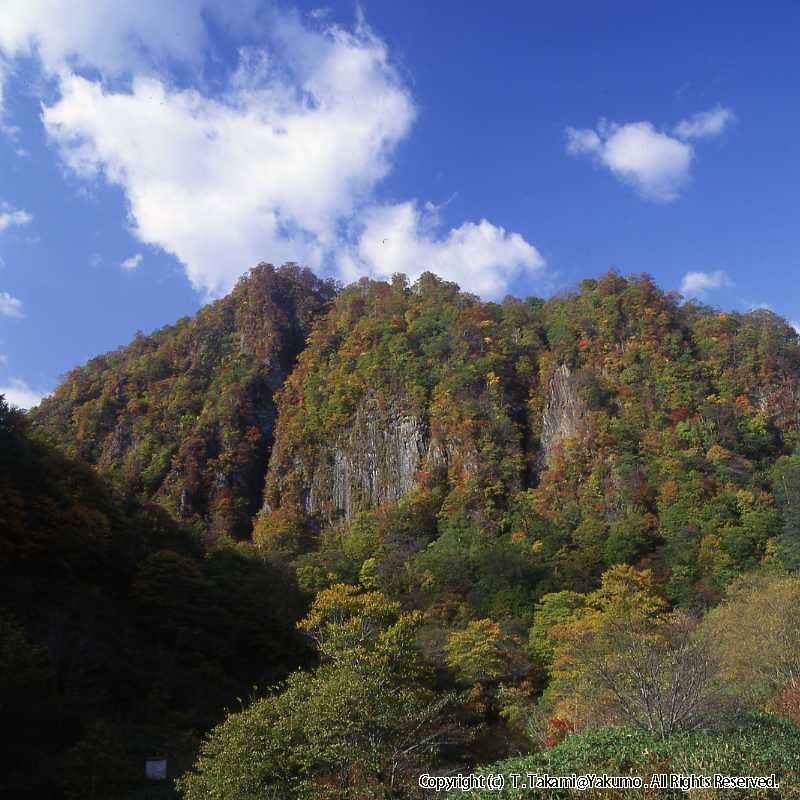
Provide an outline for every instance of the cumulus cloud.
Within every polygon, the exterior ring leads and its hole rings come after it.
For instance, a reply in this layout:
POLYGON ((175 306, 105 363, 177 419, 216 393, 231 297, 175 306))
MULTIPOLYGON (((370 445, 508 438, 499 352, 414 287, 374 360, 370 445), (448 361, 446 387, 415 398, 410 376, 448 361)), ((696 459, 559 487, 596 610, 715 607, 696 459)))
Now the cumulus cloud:
POLYGON ((693 146, 684 140, 692 138, 707 138, 721 133, 733 116, 731 110, 718 106, 710 111, 699 113, 678 123, 672 135, 658 130, 648 121, 619 124, 602 120, 595 129, 578 129, 570 127, 566 129, 566 149, 570 155, 591 157, 595 162, 611 171, 618 179, 633 186, 643 198, 657 202, 670 202, 676 199, 691 177, 691 163, 695 156, 693 146))
POLYGON ((265 79, 263 60, 245 57, 225 98, 212 99, 195 90, 173 90, 158 78, 135 78, 130 92, 110 92, 99 83, 71 73, 61 79, 61 98, 43 112, 46 129, 69 167, 83 177, 101 174, 125 189, 136 234, 142 241, 164 248, 183 262, 194 285, 213 294, 227 290, 245 266, 266 258, 273 261, 298 260, 319 268, 326 250, 337 244, 337 228, 343 218, 349 217, 389 169, 391 149, 408 131, 415 115, 413 102, 389 63, 385 46, 364 26, 351 33, 333 27, 319 34, 306 30, 294 19, 285 19, 279 29, 292 74, 278 70, 265 79))
MULTIPOLYGON (((390 171, 396 145, 409 133, 416 115, 416 104, 383 43, 362 20, 348 31, 313 13, 307 23, 299 14, 266 7, 252 0, 237 0, 224 6, 204 0, 167 4, 110 0, 99 10, 93 0, 11 0, 13 12, 0 18, 0 56, 35 56, 57 87, 56 99, 44 105, 42 122, 67 168, 87 180, 104 179, 124 189, 133 231, 142 242, 162 248, 180 260, 194 286, 212 297, 227 290, 246 267, 260 260, 301 262, 319 270, 344 263, 343 252, 369 266, 368 245, 352 238, 357 218, 375 205, 374 187, 390 171), (240 33, 258 24, 260 48, 241 47, 237 68, 209 89, 202 68, 213 56, 205 18, 240 33), (190 65, 180 84, 170 79, 170 64, 190 65)), ((415 252, 428 253, 434 243, 452 253, 459 238, 482 244, 488 277, 475 278, 475 269, 455 276, 467 289, 490 286, 532 263, 532 246, 486 221, 464 224, 442 240, 430 239, 415 252)))
POLYGON ((6 203, 0 203, 0 233, 8 228, 29 224, 33 218, 29 212, 21 209, 16 209, 6 203))
POLYGON ((602 122, 596 131, 589 129, 579 130, 567 128, 567 152, 572 155, 588 154, 620 179, 634 186, 645 199, 667 203, 677 198, 680 189, 689 181, 690 167, 693 154, 689 145, 666 134, 658 132, 650 122, 637 122, 624 125, 602 122))
POLYGON ((143 260, 143 255, 140 253, 138 253, 122 261, 120 265, 123 269, 128 270, 133 270, 137 268, 143 260))
MULTIPOLYGON (((118 76, 129 71, 147 69, 152 63, 171 59, 198 64, 207 43, 207 34, 202 15, 212 3, 203 0, 183 0, 179 2, 152 4, 127 0, 104 0, 103 4, 90 0, 3 0, 3 13, 0 17, 0 48, 8 60, 19 56, 39 58, 45 71, 54 75, 68 68, 94 68, 109 76, 118 76)), ((240 8, 246 4, 230 0, 228 5, 240 8)))
POLYGON ((685 274, 681 282, 680 291, 686 298, 702 298, 708 291, 719 289, 731 285, 729 278, 723 270, 716 270, 712 272, 693 271, 685 274))
POLYGON ((386 278, 397 272, 403 272, 413 279, 426 271, 431 271, 448 280, 454 281, 484 297, 497 297, 522 273, 536 277, 544 270, 545 262, 539 252, 518 234, 509 232, 483 219, 478 222, 467 222, 444 233, 437 209, 429 204, 421 211, 413 201, 398 204, 373 207, 364 214, 362 230, 355 248, 340 256, 340 269, 345 277, 353 279, 365 273, 378 278, 386 278))
POLYGON ((39 404, 44 397, 50 393, 34 390, 25 381, 15 378, 11 378, 7 385, 0 385, 0 395, 4 395, 7 402, 11 405, 26 410, 39 404))
POLYGON ((0 292, 0 316, 22 318, 24 315, 22 311, 22 302, 18 299, 6 292, 0 292))
POLYGON ((711 138, 721 135, 729 124, 734 120, 734 112, 729 108, 718 105, 707 111, 699 112, 686 119, 681 120, 674 128, 674 134, 683 139, 700 138, 711 138))
POLYGON ((228 289, 241 269, 266 257, 273 261, 298 260, 319 267, 324 249, 335 243, 338 220, 349 216, 389 168, 389 152, 408 130, 414 115, 413 104, 387 62, 385 48, 366 31, 353 35, 335 31, 316 42, 317 54, 297 53, 306 63, 301 92, 279 81, 255 90, 240 83, 224 101, 208 98, 194 90, 172 91, 157 79, 136 79, 131 93, 109 93, 99 84, 73 74, 62 81, 62 98, 43 113, 46 127, 68 166, 83 177, 101 173, 126 190, 136 234, 144 242, 162 247, 183 262, 194 285, 213 294, 228 289))

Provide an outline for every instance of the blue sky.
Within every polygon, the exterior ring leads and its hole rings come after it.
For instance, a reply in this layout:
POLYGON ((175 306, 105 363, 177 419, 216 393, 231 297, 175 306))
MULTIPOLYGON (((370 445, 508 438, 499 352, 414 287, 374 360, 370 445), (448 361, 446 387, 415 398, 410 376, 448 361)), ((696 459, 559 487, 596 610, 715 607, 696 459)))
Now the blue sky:
POLYGON ((798 194, 797 132, 800 128, 800 65, 796 45, 800 6, 793 3, 539 3, 387 2, 274 4, 247 0, 179 0, 166 4, 148 0, 5 0, 0 20, 0 391, 22 407, 34 403, 74 366, 195 310, 226 291, 256 261, 297 261, 341 280, 431 269, 485 297, 549 295, 614 266, 624 273, 647 271, 663 286, 723 308, 744 310, 764 304, 791 321, 800 320, 798 194))

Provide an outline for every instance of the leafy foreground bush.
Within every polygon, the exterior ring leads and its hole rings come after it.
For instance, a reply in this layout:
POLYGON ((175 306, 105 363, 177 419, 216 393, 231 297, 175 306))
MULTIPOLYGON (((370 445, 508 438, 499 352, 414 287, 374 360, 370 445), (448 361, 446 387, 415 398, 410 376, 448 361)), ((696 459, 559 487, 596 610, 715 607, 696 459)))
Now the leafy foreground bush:
POLYGON ((419 613, 403 613, 400 605, 378 592, 359 593, 355 586, 337 585, 318 594, 307 616, 297 625, 315 641, 324 662, 314 670, 294 672, 282 686, 238 712, 231 714, 207 736, 194 769, 177 783, 185 800, 379 800, 421 798, 417 777, 435 758, 441 742, 456 735, 456 724, 450 712, 456 697, 433 691, 433 673, 424 663, 416 647, 416 633, 423 619, 419 613))
POLYGON ((452 793, 448 797, 495 800, 502 798, 547 798, 551 800, 570 798, 627 798, 656 796, 662 800, 691 797, 716 798, 740 797, 767 798, 800 798, 800 729, 794 723, 768 715, 748 715, 724 733, 688 733, 661 740, 637 730, 618 726, 596 727, 571 736, 551 749, 498 762, 477 770, 479 774, 498 773, 505 775, 506 787, 501 791, 478 790, 452 793), (694 789, 690 795, 678 789, 567 790, 510 788, 508 777, 510 773, 519 773, 523 782, 526 774, 535 772, 556 776, 595 774, 640 776, 646 784, 655 773, 708 775, 768 776, 775 773, 780 789, 694 789))

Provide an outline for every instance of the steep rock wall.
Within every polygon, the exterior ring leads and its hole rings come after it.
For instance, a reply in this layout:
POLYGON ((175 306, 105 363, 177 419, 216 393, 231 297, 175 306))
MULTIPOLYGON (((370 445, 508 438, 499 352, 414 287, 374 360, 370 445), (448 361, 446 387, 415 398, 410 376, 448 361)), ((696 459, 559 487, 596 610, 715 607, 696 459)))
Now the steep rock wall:
POLYGON ((309 510, 313 513, 323 508, 327 498, 331 499, 334 510, 349 519, 357 509, 378 506, 398 499, 411 489, 427 448, 428 436, 424 425, 418 416, 403 414, 393 409, 381 410, 376 402, 369 398, 359 406, 354 416, 352 427, 343 435, 330 454, 331 468, 324 473, 317 472, 309 493, 309 510))
MULTIPOLYGON (((358 511, 382 505, 399 499, 414 486, 418 471, 429 466, 441 466, 446 457, 443 449, 431 443, 428 427, 421 416, 401 409, 399 404, 386 405, 370 394, 361 401, 353 414, 351 424, 337 436, 334 442, 319 449, 313 461, 298 460, 292 465, 291 478, 296 483, 294 494, 307 513, 331 521, 341 518, 350 519, 358 511)), ((281 504, 286 486, 285 478, 274 466, 269 477, 265 511, 281 504)))
POLYGON ((543 466, 550 464, 554 448, 565 440, 580 435, 588 409, 586 404, 579 395, 576 382, 569 368, 563 363, 554 372, 549 382, 543 411, 540 440, 542 449, 543 466))

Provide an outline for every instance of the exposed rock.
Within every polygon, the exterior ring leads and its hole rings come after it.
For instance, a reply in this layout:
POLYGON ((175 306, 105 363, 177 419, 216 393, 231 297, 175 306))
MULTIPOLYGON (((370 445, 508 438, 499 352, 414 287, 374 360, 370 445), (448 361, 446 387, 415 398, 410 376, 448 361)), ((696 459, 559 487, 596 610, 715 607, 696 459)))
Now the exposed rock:
POLYGON ((348 519, 359 510, 373 507, 396 500, 411 489, 428 446, 428 435, 424 425, 418 416, 383 407, 373 398, 366 398, 358 407, 353 417, 352 424, 341 436, 321 461, 329 463, 329 467, 315 470, 306 498, 307 509, 311 514, 322 513, 332 518, 343 516, 348 519))
POLYGON ((98 463, 99 469, 107 469, 124 458, 124 456, 131 444, 131 421, 129 417, 125 416, 120 416, 112 432, 109 443, 102 453, 98 463))
POLYGON ((216 469, 214 472, 212 487, 217 490, 222 490, 228 487, 229 483, 229 477, 223 469, 216 469))
POLYGON ((191 514, 189 510, 190 506, 187 488, 182 488, 180 492, 179 502, 177 511, 178 519, 185 519, 191 514))
POLYGON ((566 439, 577 436, 581 432, 588 408, 578 392, 576 382, 568 367, 562 363, 555 371, 549 382, 542 420, 541 443, 544 463, 549 465, 554 448, 566 439))
POLYGON ((473 448, 432 436, 427 421, 421 414, 411 412, 399 402, 387 403, 374 396, 366 396, 356 408, 350 425, 338 435, 332 445, 319 447, 312 459, 298 457, 287 459, 274 453, 263 509, 268 512, 286 502, 286 488, 293 486, 289 493, 304 507, 307 513, 330 523, 341 519, 350 520, 359 512, 397 501, 413 488, 421 473, 446 473, 448 468, 460 474, 478 474, 478 457, 473 448))

